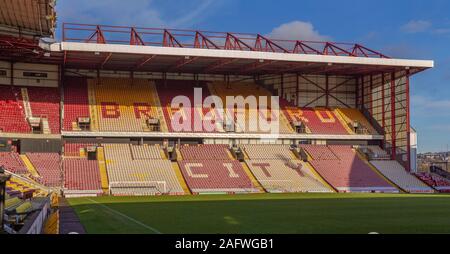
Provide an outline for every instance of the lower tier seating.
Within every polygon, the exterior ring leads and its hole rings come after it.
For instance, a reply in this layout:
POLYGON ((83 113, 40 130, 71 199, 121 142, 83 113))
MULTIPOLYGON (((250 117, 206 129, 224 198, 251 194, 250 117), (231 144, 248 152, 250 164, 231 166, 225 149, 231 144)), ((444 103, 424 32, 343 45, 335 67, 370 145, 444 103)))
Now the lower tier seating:
POLYGON ((398 190, 387 182, 375 172, 360 158, 355 153, 350 146, 338 146, 340 145, 328 146, 303 145, 302 147, 312 156, 311 164, 322 177, 337 190, 341 192, 398 192, 398 190))
POLYGON ((207 145, 190 146, 186 145, 180 147, 180 151, 182 156, 184 160, 209 159, 211 160, 215 159, 220 160, 227 160, 231 159, 229 156, 228 150, 228 146, 226 145, 213 145, 205 144, 207 145))
POLYGON ((392 160, 374 160, 369 162, 373 165, 387 178, 395 184, 404 190, 411 193, 428 193, 433 192, 433 189, 428 186, 413 175, 407 172, 404 168, 399 162, 392 160))
POLYGON ((420 179, 427 184, 440 192, 442 192, 449 193, 450 191, 450 180, 449 180, 438 175, 433 173, 417 173, 416 176, 420 179))
POLYGON ((247 160, 246 162, 253 174, 267 192, 331 192, 332 190, 325 186, 314 174, 303 161, 297 160, 247 160))
POLYGON ((106 160, 107 170, 111 194, 116 195, 147 195, 170 194, 185 194, 177 178, 174 170, 169 160, 157 159, 144 159, 151 157, 151 154, 141 154, 139 159, 133 159, 129 144, 105 144, 104 148, 106 160))
POLYGON ((257 191, 252 184, 238 160, 216 160, 198 159, 196 160, 184 160, 179 162, 180 167, 187 184, 193 193, 228 192, 255 192, 257 191))
POLYGON ((40 176, 37 180, 42 184, 50 187, 54 187, 61 186, 61 179, 62 181, 61 172, 61 163, 59 154, 55 153, 27 153, 26 155, 35 168, 38 172, 40 176))
POLYGON ((26 174, 29 172, 28 171, 25 165, 17 153, 13 152, 0 152, 0 166, 3 166, 8 170, 14 173, 19 174, 26 174))
POLYGON ((87 147, 94 146, 95 146, 95 144, 89 143, 65 143, 64 146, 64 155, 67 157, 86 157, 81 155, 84 153, 85 155, 87 147))
POLYGON ((102 192, 101 185, 100 174, 98 165, 98 161, 94 160, 88 160, 83 158, 77 159, 71 159, 65 158, 63 162, 64 176, 64 187, 69 190, 84 191, 92 191, 100 193, 102 192))

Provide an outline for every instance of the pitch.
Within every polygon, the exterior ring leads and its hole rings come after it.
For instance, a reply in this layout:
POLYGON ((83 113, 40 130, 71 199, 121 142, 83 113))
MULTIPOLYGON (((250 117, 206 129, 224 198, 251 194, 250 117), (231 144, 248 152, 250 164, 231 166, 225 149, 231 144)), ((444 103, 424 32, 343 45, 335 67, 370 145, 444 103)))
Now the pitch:
POLYGON ((382 234, 393 233, 450 233, 450 195, 375 194, 275 194, 229 195, 171 196, 135 197, 117 197, 77 198, 69 199, 69 203, 75 210, 88 233, 143 233, 147 234, 170 233, 239 233, 250 234, 273 233, 355 233, 366 234, 374 231, 382 234))

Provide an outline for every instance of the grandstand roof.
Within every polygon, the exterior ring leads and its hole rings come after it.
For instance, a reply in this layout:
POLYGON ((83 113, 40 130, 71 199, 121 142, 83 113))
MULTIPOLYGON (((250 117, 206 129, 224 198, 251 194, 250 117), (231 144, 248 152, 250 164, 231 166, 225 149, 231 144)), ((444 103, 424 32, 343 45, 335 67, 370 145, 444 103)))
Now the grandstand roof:
POLYGON ((0 0, 0 5, 1 9, 0 14, 0 33, 5 34, 30 37, 53 36, 55 27, 56 17, 55 11, 54 9, 56 1, 54 0, 0 0))
POLYGON ((410 69, 411 74, 433 67, 433 61, 421 60, 394 59, 359 44, 328 42, 321 42, 271 39, 259 34, 220 32, 151 28, 93 25, 66 23, 63 27, 63 42, 52 45, 52 52, 64 52, 64 66, 71 68, 92 68, 96 69, 173 72, 229 74, 238 74, 247 75, 292 73, 348 75, 361 75, 373 73, 390 72, 410 69))

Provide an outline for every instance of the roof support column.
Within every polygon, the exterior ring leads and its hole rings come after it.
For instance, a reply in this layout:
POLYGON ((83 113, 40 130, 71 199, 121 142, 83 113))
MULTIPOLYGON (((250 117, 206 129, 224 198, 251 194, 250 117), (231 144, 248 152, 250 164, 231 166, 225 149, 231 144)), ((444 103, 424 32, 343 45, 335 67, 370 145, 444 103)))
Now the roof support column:
POLYGON ((329 106, 329 76, 327 73, 325 76, 325 90, 326 104, 327 109, 329 106))
MULTIPOLYGON (((385 102, 385 75, 383 72, 381 75, 381 80, 382 84, 381 89, 381 101, 382 99, 381 105, 382 109, 381 110, 381 126, 383 130, 383 134, 384 133, 386 132, 385 127, 385 113, 386 109, 385 102)), ((385 147, 385 136, 384 134, 383 145, 383 150, 385 147)))
POLYGON ((298 108, 299 104, 299 84, 300 86, 299 81, 299 76, 300 75, 296 74, 296 100, 295 104, 298 108))
POLYGON ((407 142, 407 170, 411 172, 411 154, 410 147, 411 143, 410 136, 410 84, 409 77, 410 73, 409 69, 407 69, 405 78, 406 80, 405 84, 406 102, 406 128, 407 128, 406 132, 407 138, 406 136, 407 142))
POLYGON ((396 102, 395 100, 396 94, 395 89, 396 91, 395 84, 395 72, 392 72, 391 75, 390 85, 391 91, 391 118, 391 158, 392 160, 396 160, 396 113, 395 111, 396 107, 395 106, 396 102))
POLYGON ((284 96, 284 74, 281 74, 280 84, 280 88, 281 92, 280 90, 281 94, 280 96, 283 100, 284 96))
POLYGON ((369 91, 370 89, 369 93, 370 99, 369 97, 370 101, 370 113, 373 117, 373 76, 374 75, 370 74, 370 78, 369 91))

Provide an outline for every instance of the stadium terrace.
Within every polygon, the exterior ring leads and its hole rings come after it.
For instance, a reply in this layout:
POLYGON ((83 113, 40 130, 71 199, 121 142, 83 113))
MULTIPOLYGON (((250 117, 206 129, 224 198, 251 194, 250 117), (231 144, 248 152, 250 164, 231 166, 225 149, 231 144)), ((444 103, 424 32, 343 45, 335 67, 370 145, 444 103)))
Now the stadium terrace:
MULTIPOLYGON (((433 67, 433 60, 393 59, 365 46, 353 43, 319 42, 268 38, 260 34, 64 23, 61 27, 62 41, 55 41, 55 1, 46 0, 39 6, 18 3, 36 3, 36 1, 16 1, 1 1, 0 27, 0 165, 11 178, 6 183, 4 218, 6 231, 10 233, 65 233, 77 230, 63 225, 63 214, 57 212, 58 203, 70 208, 65 198, 74 204, 82 198, 93 201, 117 197, 144 196, 179 196, 187 199, 200 194, 229 194, 300 193, 320 193, 326 195, 340 193, 434 193, 450 191, 450 179, 435 173, 416 172, 416 134, 410 124, 410 77, 433 67), (276 124, 276 131, 259 128, 264 121, 276 124), (196 119, 211 123, 208 129, 195 127, 196 119), (21 15, 12 15, 19 10, 30 15, 32 22, 26 23, 21 15), (224 103, 228 97, 243 98, 242 103, 224 103), (174 123, 188 124, 180 129, 174 123)), ((155 232, 150 226, 134 221, 142 228, 155 232)))

